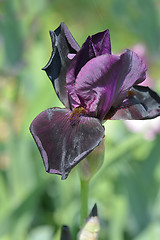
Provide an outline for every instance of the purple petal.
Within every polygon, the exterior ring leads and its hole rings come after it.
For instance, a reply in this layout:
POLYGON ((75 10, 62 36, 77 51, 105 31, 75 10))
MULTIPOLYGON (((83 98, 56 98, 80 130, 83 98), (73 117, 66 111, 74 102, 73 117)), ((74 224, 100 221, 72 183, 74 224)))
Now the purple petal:
POLYGON ((33 121, 30 127, 30 130, 38 147, 44 162, 45 167, 47 172, 52 173, 58 174, 62 175, 62 179, 66 178, 73 167, 87 155, 97 146, 99 145, 102 140, 104 136, 104 129, 98 119, 89 117, 72 115, 74 114, 68 109, 52 108, 44 111, 37 116, 33 121))
POLYGON ((73 59, 73 60, 67 73, 67 79, 66 81, 68 85, 73 85, 78 74, 82 67, 90 60, 95 57, 95 55, 92 46, 91 38, 89 36, 84 43, 79 51, 73 59))
POLYGON ((68 88, 70 91, 70 93, 73 89, 72 88, 75 82, 75 80, 82 67, 89 61, 97 56, 104 54, 111 54, 111 51, 110 36, 108 28, 106 31, 102 32, 96 34, 91 37, 89 36, 84 43, 79 51, 74 58, 69 69, 67 74, 67 78, 66 83, 67 81, 68 88))
POLYGON ((154 91, 147 87, 139 86, 134 86, 131 91, 131 95, 126 99, 125 100, 117 110, 112 112, 110 112, 106 118, 108 118, 109 114, 112 115, 111 119, 116 120, 136 120, 151 119, 160 116, 160 97, 154 91))
POLYGON ((69 31, 67 27, 64 23, 60 23, 62 24, 54 31, 50 31, 50 34, 52 42, 52 54, 50 59, 46 66, 42 69, 46 71, 46 72, 52 83, 59 98, 63 104, 67 107, 69 107, 68 96, 68 94, 66 88, 66 72, 70 65, 71 61, 68 57, 68 54, 76 54, 79 50, 80 48, 69 31))
POLYGON ((145 78, 145 74, 146 70, 145 65, 142 61, 136 54, 129 50, 128 50, 119 57, 115 55, 106 54, 92 59, 84 65, 77 76, 76 80, 74 80, 74 84, 72 81, 71 88, 67 86, 69 94, 71 98, 70 100, 72 107, 76 107, 79 105, 83 105, 90 112, 91 116, 97 116, 101 121, 113 105, 114 109, 115 108, 120 105, 125 98, 128 92, 132 86, 143 81, 145 78))
MULTIPOLYGON (((119 62, 121 57, 114 55, 107 54, 92 59, 82 68, 77 77, 73 92, 72 93, 72 99, 76 101, 78 97, 79 98, 90 115, 97 117, 102 120, 106 113, 111 107, 115 97, 117 90, 117 83, 121 66, 120 66, 119 62)), ((72 101, 72 107, 76 107, 75 101, 72 101)))
POLYGON ((107 30, 103 31, 105 32, 100 32, 96 34, 91 37, 92 39, 92 44, 95 54, 95 56, 99 56, 105 54, 111 54, 111 49, 110 36, 108 28, 107 30))
POLYGON ((73 53, 69 54, 68 53, 68 57, 71 61, 75 56, 77 54, 71 54, 73 53))
POLYGON ((120 73, 118 83, 119 81, 119 89, 117 97, 115 100, 114 107, 117 107, 125 98, 127 94, 131 87, 140 83, 144 81, 146 77, 146 66, 140 57, 136 54, 130 50, 127 49, 120 57, 121 61, 121 71, 120 73))
POLYGON ((67 72, 66 81, 67 85, 67 89, 69 93, 69 99, 71 106, 74 102, 74 106, 76 106, 76 107, 80 105, 80 101, 78 97, 75 95, 75 91, 74 87, 76 78, 79 72, 84 65, 91 59, 95 57, 95 55, 92 46, 91 38, 89 37, 88 37, 82 46, 82 47, 80 50, 73 59, 71 64, 67 72))

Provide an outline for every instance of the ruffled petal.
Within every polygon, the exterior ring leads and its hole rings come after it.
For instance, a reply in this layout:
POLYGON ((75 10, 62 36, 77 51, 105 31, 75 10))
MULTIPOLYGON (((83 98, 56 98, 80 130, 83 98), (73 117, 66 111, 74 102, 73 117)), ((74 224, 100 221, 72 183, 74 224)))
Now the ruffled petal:
POLYGON ((106 31, 98 33, 94 35, 88 37, 84 43, 79 51, 74 58, 67 73, 67 78, 66 83, 67 81, 67 87, 71 93, 73 90, 73 86, 75 82, 75 80, 82 67, 89 61, 93 58, 94 58, 100 55, 107 54, 111 54, 111 51, 110 36, 108 28, 106 31))
POLYGON ((138 86, 134 86, 129 93, 130 97, 129 95, 123 102, 118 109, 111 109, 111 110, 105 118, 106 119, 111 118, 109 119, 116 120, 140 120, 156 118, 156 117, 160 116, 160 98, 157 93, 152 90, 148 87, 138 86))
POLYGON ((132 51, 127 49, 120 57, 121 60, 120 61, 121 68, 118 83, 119 83, 119 87, 117 98, 115 98, 115 100, 114 107, 117 107, 125 98, 127 94, 131 87, 140 83, 144 81, 146 77, 146 66, 142 60, 137 54, 132 51))
POLYGON ((74 39, 67 27, 64 23, 60 23, 62 24, 54 31, 50 31, 50 35, 52 43, 52 52, 51 57, 49 61, 45 67, 41 70, 45 70, 52 83, 59 98, 64 105, 69 108, 68 95, 66 88, 66 73, 71 61, 68 57, 68 54, 75 54, 79 51, 80 47, 74 39))
MULTIPOLYGON (((74 90, 74 94, 73 99, 76 94, 81 101, 82 106, 87 110, 90 115, 99 118, 101 121, 105 115, 109 110, 112 105, 115 96, 117 91, 117 83, 121 66, 120 66, 119 62, 121 57, 114 55, 107 54, 92 59, 82 68, 77 77, 74 90)), ((73 101, 72 106, 76 108, 73 101)))
POLYGON ((98 119, 89 117, 81 116, 74 116, 73 112, 67 109, 53 108, 44 111, 37 116, 33 121, 30 127, 30 130, 42 156, 47 173, 48 172, 62 175, 62 179, 66 178, 73 167, 87 155, 97 146, 99 145, 102 140, 104 136, 104 128, 98 119))
POLYGON ((80 50, 73 59, 71 64, 67 72, 66 81, 67 84, 66 87, 69 93, 68 96, 71 108, 72 108, 73 105, 77 107, 78 106, 82 103, 81 102, 77 95, 75 93, 75 84, 76 78, 79 72, 84 65, 91 59, 95 57, 95 55, 92 46, 91 37, 89 36, 86 40, 82 46, 82 47, 80 50))
POLYGON ((95 55, 96 56, 98 56, 106 54, 111 54, 111 49, 110 34, 108 29, 102 32, 100 32, 96 34, 91 37, 92 41, 93 51, 94 49, 95 55))
POLYGON ((120 56, 112 55, 108 54, 102 55, 92 59, 83 66, 80 71, 76 78, 72 84, 72 90, 67 86, 71 100, 70 100, 72 107, 76 107, 79 105, 83 105, 87 109, 91 116, 98 117, 101 121, 113 105, 114 109, 122 103, 131 87, 136 84, 144 81, 146 69, 145 65, 142 61, 136 54, 129 50, 125 50, 127 51, 120 56))
MULTIPOLYGON (((76 78, 79 72, 84 65, 90 60, 95 57, 95 55, 92 46, 91 37, 89 36, 84 43, 79 51, 75 56, 73 59, 71 64, 67 72, 66 80, 67 86, 67 88, 69 92, 70 98, 73 94, 74 96, 74 86, 76 78)), ((77 102, 79 102, 79 99, 76 99, 77 102)))

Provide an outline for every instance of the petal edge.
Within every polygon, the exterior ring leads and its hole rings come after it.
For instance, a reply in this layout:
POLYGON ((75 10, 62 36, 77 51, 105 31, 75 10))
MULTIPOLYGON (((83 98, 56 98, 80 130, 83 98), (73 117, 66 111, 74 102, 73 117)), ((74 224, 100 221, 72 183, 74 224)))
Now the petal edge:
POLYGON ((77 120, 80 122, 72 122, 71 117, 71 111, 67 109, 52 108, 46 110, 41 113, 35 118, 31 124, 30 129, 32 135, 38 147, 44 162, 45 167, 47 172, 62 175, 62 179, 66 179, 69 173, 74 166, 92 151, 95 147, 99 145, 102 140, 104 136, 104 128, 98 119, 82 116, 77 120))

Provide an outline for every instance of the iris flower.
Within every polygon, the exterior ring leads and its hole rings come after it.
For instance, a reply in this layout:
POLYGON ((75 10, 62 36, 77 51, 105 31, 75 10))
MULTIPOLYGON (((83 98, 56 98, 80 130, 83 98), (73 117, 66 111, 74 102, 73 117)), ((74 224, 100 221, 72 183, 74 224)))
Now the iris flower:
POLYGON ((117 120, 148 119, 154 118, 160 115, 160 97, 150 88, 138 85, 144 81, 146 77, 146 67, 141 58, 132 51, 127 49, 121 55, 112 55, 109 30, 104 31, 87 38, 81 48, 79 46, 64 23, 63 23, 54 31, 50 31, 53 50, 48 64, 42 69, 46 71, 61 102, 64 104, 65 108, 52 107, 42 112, 31 122, 30 130, 42 156, 44 163, 47 172, 62 175, 62 179, 66 179, 71 169, 83 159, 95 148, 99 145, 104 137, 104 128, 102 125, 103 121, 111 119, 117 120))

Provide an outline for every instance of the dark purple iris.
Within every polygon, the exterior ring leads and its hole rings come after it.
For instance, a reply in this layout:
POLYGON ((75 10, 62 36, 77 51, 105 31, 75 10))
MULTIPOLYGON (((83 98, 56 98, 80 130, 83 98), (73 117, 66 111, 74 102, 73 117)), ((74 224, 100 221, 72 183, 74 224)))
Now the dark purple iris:
POLYGON ((104 31, 87 38, 81 49, 64 23, 62 23, 54 32, 50 31, 53 49, 51 57, 47 65, 43 68, 50 79, 59 98, 66 108, 51 108, 44 111, 37 116, 33 121, 30 127, 31 132, 42 156, 47 173, 54 173, 62 175, 62 179, 66 178, 73 167, 92 151, 95 147, 99 145, 104 136, 104 128, 101 124, 103 120, 112 119, 149 119, 154 118, 160 115, 160 97, 153 91, 150 88, 137 85, 145 80, 146 74, 146 67, 141 58, 129 49, 120 55, 112 55, 111 50, 109 30, 104 31))

